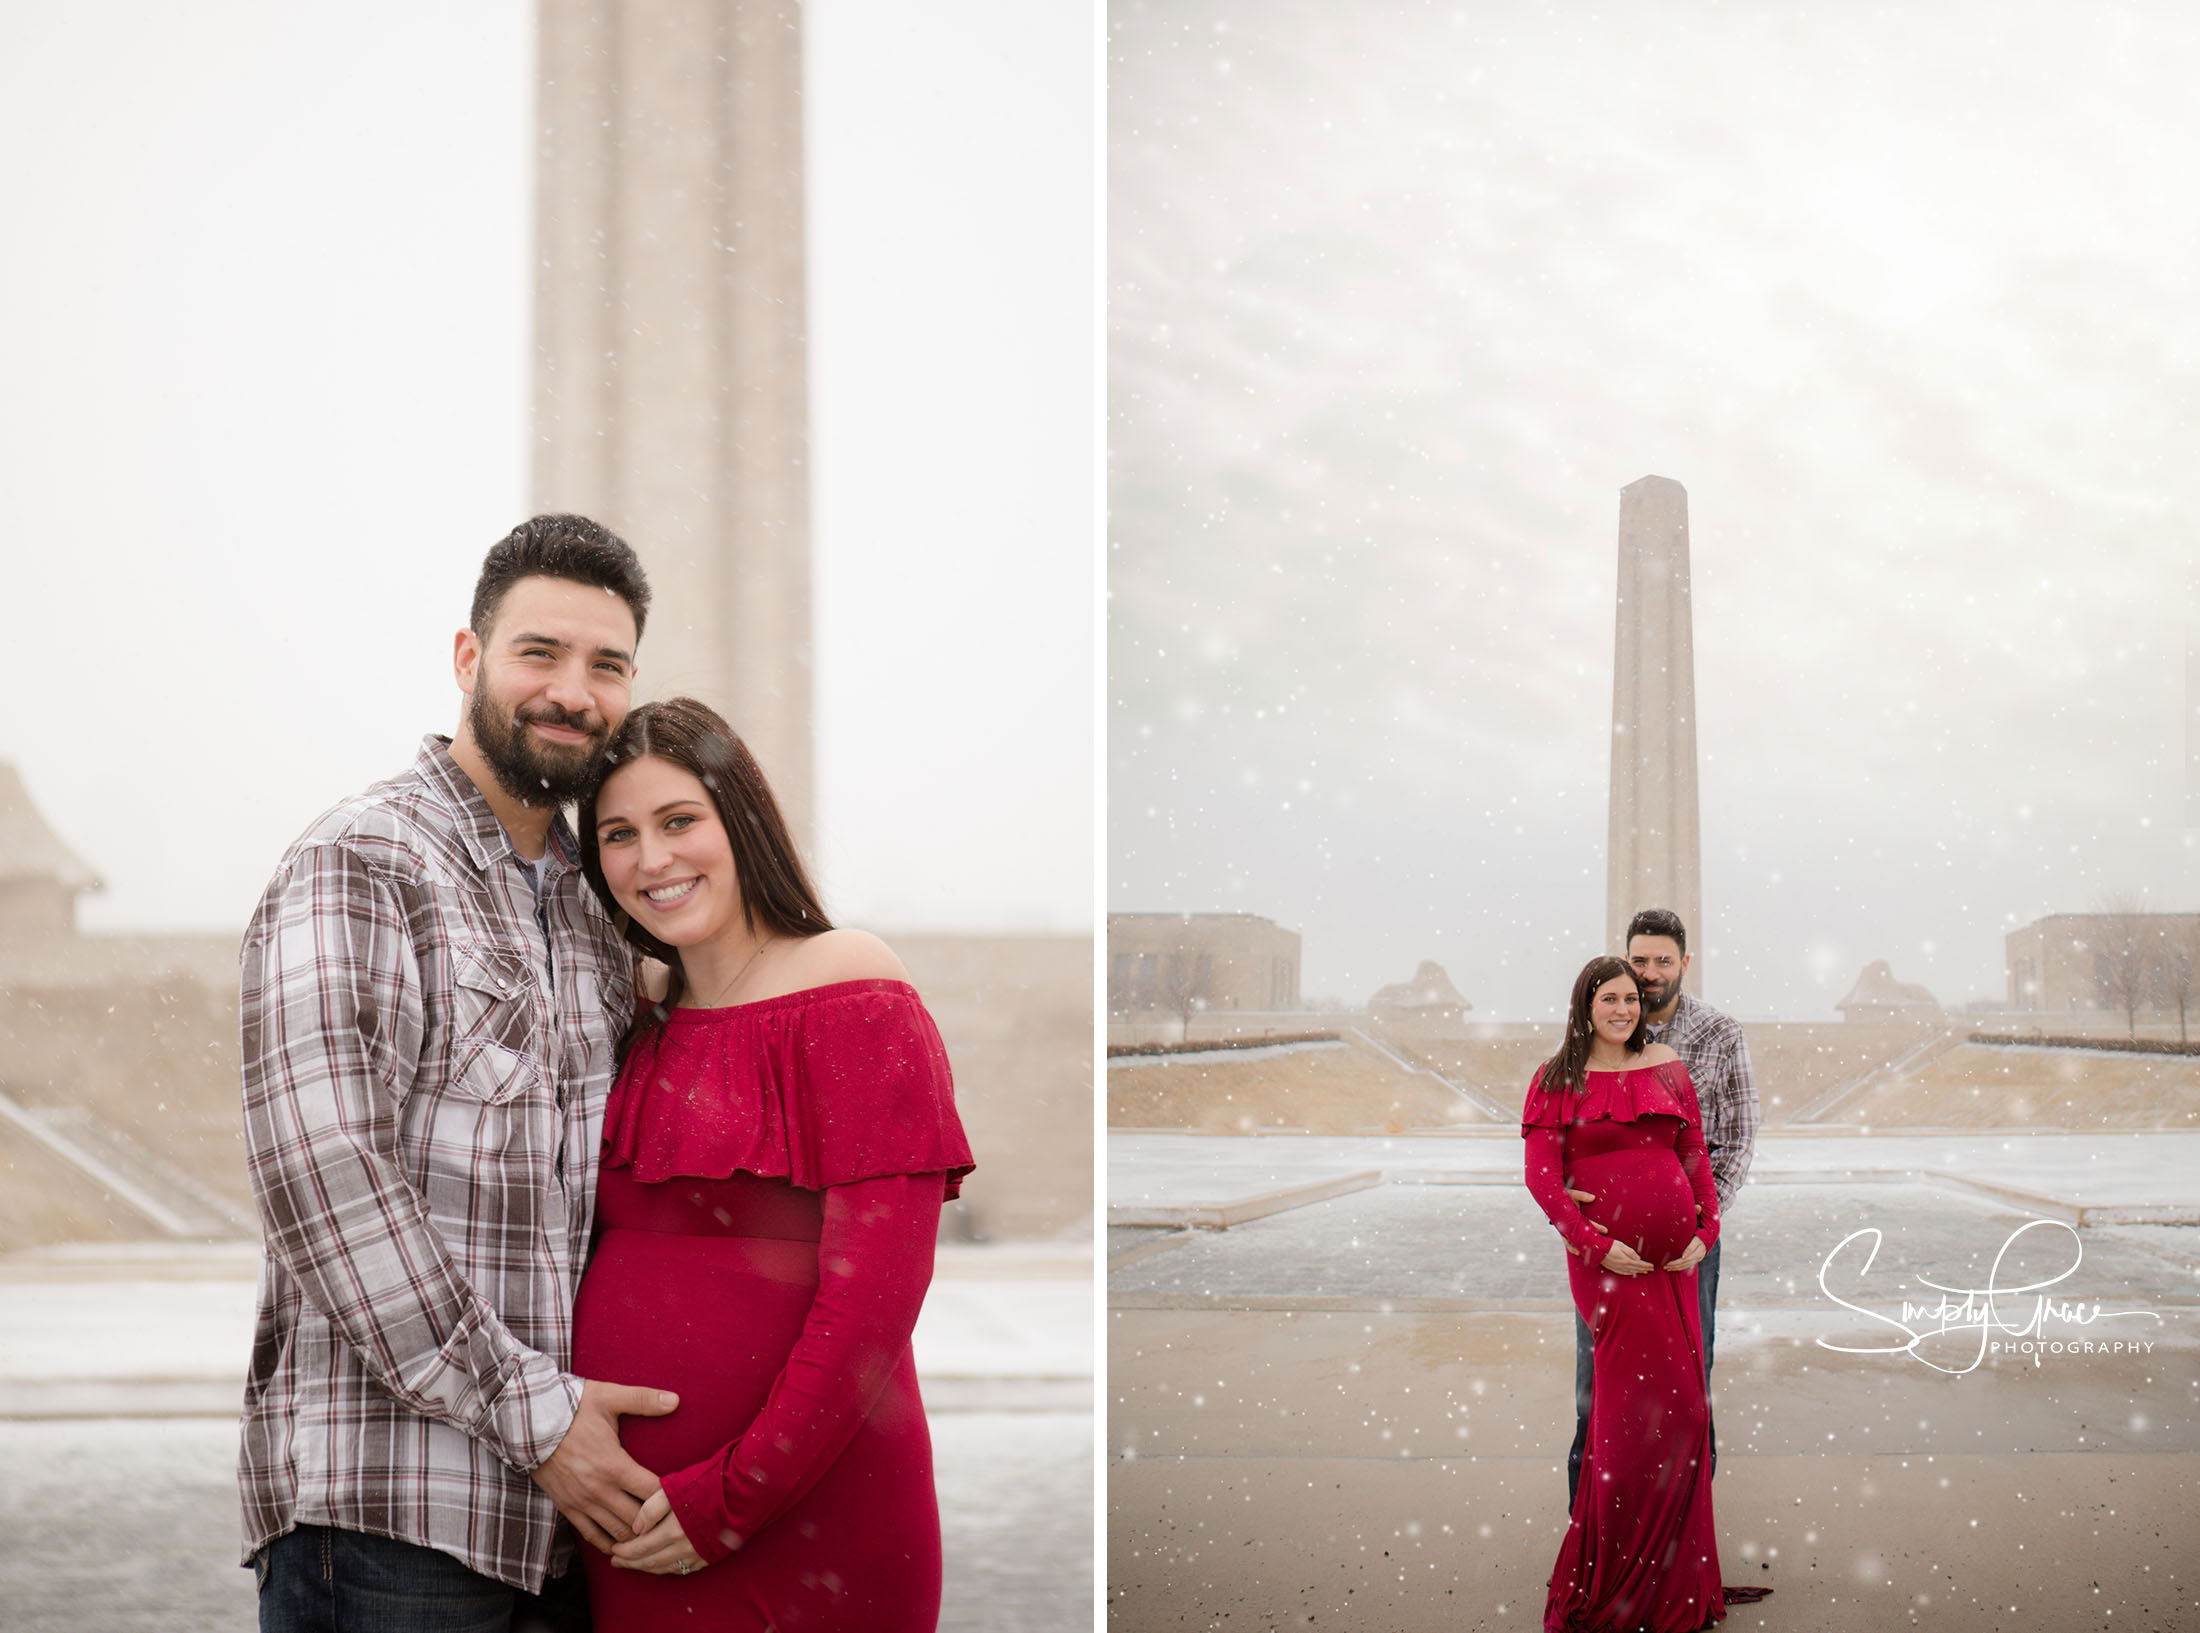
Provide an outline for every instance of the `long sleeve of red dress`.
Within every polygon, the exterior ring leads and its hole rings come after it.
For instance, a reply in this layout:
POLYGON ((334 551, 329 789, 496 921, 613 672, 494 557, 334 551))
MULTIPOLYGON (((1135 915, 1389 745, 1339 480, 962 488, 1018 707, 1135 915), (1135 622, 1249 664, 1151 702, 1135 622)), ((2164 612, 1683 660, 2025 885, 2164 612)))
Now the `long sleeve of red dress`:
POLYGON ((1581 1251, 1591 1264, 1599 1263, 1610 1246, 1610 1239, 1583 1215, 1579 1206, 1566 1192, 1564 1180, 1564 1128, 1555 1127, 1533 1127, 1525 1130, 1526 1182, 1531 1195, 1573 1251, 1581 1251))
POLYGON ((1698 1235, 1707 1250, 1719 1240, 1720 1220, 1715 1180, 1695 1094, 1686 1077, 1685 1067, 1681 1067, 1678 1075, 1686 1092, 1681 1097, 1689 1113, 1676 1143, 1676 1153, 1696 1199, 1698 1215, 1698 1235))
POLYGON ((782 1367, 763 1408, 741 1437, 710 1458, 662 1477, 666 1495, 691 1545, 707 1564, 724 1558, 804 1495, 847 1448, 906 1349, 931 1278, 944 1178, 933 1173, 889 1175, 830 1186, 824 1194, 818 1289, 800 1337, 782 1367))

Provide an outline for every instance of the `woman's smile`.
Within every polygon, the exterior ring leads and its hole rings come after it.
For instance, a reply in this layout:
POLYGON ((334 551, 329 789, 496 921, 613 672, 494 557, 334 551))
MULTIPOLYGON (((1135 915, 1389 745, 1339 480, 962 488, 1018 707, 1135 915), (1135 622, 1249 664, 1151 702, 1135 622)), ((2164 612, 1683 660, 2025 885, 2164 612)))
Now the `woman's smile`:
POLYGON ((1600 1038, 1623 1046, 1634 1033, 1639 1022, 1641 1002, 1637 984, 1633 976, 1618 976, 1600 986, 1592 997, 1590 1009, 1592 1023, 1600 1038))
POLYGON ((687 769, 657 756, 648 754, 619 767, 605 781, 595 801, 601 869, 612 895, 629 914, 648 923, 651 933, 680 948, 693 948, 745 929, 737 870, 725 829, 704 783, 687 769))

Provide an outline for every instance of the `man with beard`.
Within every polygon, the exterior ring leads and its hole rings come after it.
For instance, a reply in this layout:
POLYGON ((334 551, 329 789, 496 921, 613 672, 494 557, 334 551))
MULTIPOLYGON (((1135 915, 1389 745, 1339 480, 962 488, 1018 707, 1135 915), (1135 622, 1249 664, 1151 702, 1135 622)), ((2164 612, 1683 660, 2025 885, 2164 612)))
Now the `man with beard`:
MULTIPOLYGON (((1628 926, 1626 956, 1637 977, 1649 1042, 1664 1042, 1679 1054, 1697 1094, 1722 1223, 1721 1241, 1712 1245, 1696 1268, 1707 1386, 1713 1355, 1715 1303, 1725 1223, 1750 1165, 1759 1118, 1759 1101, 1743 1031, 1738 1021, 1680 990, 1689 961, 1684 923, 1671 910, 1653 908, 1636 913, 1628 926)), ((1593 1382, 1593 1336, 1577 1313, 1576 1391, 1577 1429, 1567 1462, 1570 1509, 1575 1496, 1587 1441, 1593 1382)), ((1578 1202, 1594 1201, 1594 1193, 1568 1190, 1578 1202)), ((1712 1473, 1716 1468, 1715 1421, 1712 1436, 1712 1473)))
POLYGON ((563 806, 585 789, 628 702, 650 590, 634 551, 608 530, 579 516, 537 516, 489 551, 454 652, 454 679, 467 700, 455 738, 427 737, 411 767, 324 814, 286 853, 247 930, 240 958, 246 1150, 267 1244, 242 1429, 243 1557, 257 1572, 261 1629, 586 1627, 586 1599, 559 1512, 593 1545, 609 1549, 660 1482, 620 1449, 617 1416, 671 1411, 673 1396, 571 1375, 571 1309, 591 1230, 600 1127, 618 1032, 633 1003, 628 950, 586 885, 563 806))

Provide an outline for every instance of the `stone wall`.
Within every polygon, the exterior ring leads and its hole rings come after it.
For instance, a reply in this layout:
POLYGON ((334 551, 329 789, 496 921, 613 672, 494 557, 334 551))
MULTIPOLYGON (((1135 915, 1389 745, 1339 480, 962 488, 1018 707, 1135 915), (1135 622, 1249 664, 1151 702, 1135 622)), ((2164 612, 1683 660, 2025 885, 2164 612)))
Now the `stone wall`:
MULTIPOLYGON (((15 980, 0 989, 0 1094, 119 1169, 206 1235, 250 1235, 252 1210, 241 1141, 237 1011, 234 981, 171 977, 34 987, 15 980)), ((961 1237, 1044 1237, 1089 1230, 1092 1213, 1092 940, 1088 937, 892 936, 940 1026, 956 1076, 958 1101, 981 1168, 943 1226, 961 1237)), ((18 1125, 0 1120, 0 1167, 9 1197, 0 1211, 0 1250, 59 1241, 146 1239, 167 1234, 154 1218, 107 1192, 18 1125)))
POLYGON ((1294 1009, 1299 1001, 1301 937, 1257 914, 1109 914, 1107 1000, 1111 1015, 1120 1018, 1181 1018, 1187 1004, 1194 1013, 1294 1009))
POLYGON ((1043 1237, 1090 1232, 1093 1213, 1093 940, 1087 936, 939 936, 888 935, 939 1025, 955 1075, 958 1103, 979 1169, 965 1187, 964 1203, 950 1213, 949 1228, 988 1238, 1043 1237))
MULTIPOLYGON (((244 1170, 239 1112, 235 991, 178 981, 119 981, 96 987, 7 987, 0 998, 0 1091, 56 1131, 117 1166, 215 1236, 249 1234, 250 1196, 244 1170)), ((0 1215, 0 1248, 72 1240, 142 1239, 167 1234, 151 1217, 104 1189, 21 1128, 11 1127, 0 1161, 6 1163, 12 1205, 0 1215)))

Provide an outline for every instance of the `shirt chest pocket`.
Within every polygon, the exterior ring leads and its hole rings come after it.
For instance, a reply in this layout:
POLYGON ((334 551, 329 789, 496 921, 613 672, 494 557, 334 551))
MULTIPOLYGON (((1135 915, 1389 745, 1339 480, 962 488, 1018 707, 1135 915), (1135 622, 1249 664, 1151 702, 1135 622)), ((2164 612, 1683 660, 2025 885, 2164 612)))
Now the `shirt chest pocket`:
POLYGON ((536 1048, 535 986, 525 958, 499 950, 459 944, 452 949, 452 977, 447 1048, 450 1091, 468 1098, 497 1104, 515 1098, 543 1079, 536 1048))

